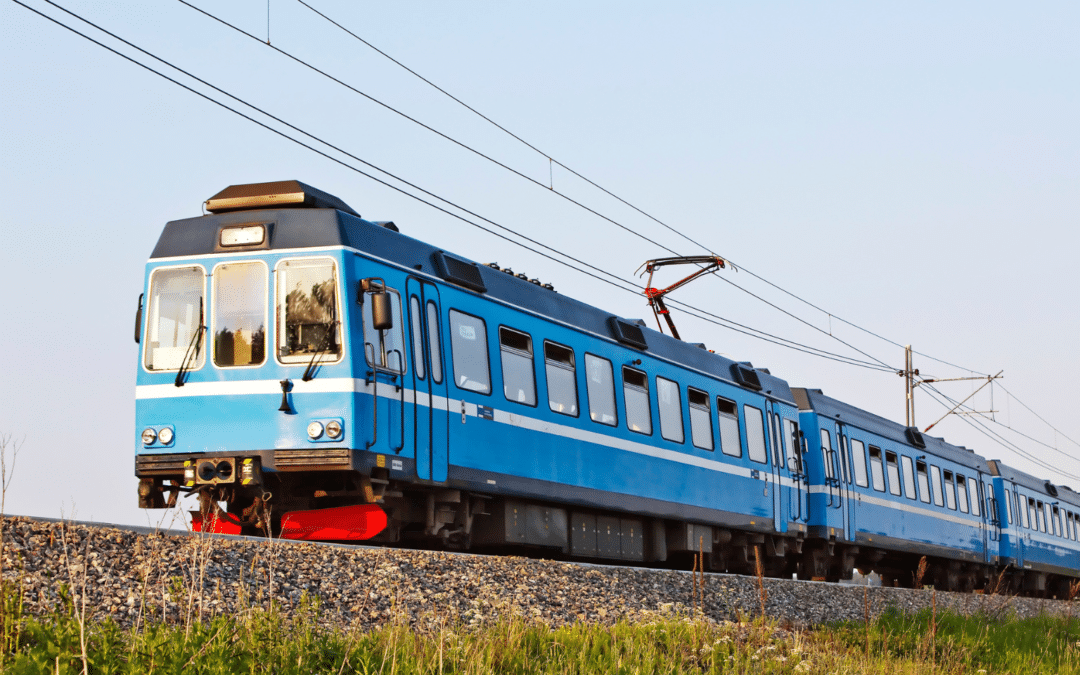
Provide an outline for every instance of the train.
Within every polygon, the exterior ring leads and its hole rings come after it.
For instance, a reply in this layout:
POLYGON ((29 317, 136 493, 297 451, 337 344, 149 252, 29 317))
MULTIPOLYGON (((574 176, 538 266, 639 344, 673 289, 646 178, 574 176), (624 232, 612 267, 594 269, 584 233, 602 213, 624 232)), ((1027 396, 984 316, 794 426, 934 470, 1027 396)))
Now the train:
POLYGON ((135 321, 139 363, 136 381, 135 472, 141 509, 175 508, 181 496, 198 498, 191 525, 197 531, 287 538, 535 554, 563 559, 677 567, 833 581, 875 571, 885 584, 966 591, 1007 588, 1015 592, 1064 598, 1080 573, 1080 494, 825 395, 820 389, 792 387, 780 377, 560 293, 550 284, 410 238, 391 221, 367 221, 340 199, 295 180, 230 186, 204 202, 204 215, 167 222, 146 265, 135 321))

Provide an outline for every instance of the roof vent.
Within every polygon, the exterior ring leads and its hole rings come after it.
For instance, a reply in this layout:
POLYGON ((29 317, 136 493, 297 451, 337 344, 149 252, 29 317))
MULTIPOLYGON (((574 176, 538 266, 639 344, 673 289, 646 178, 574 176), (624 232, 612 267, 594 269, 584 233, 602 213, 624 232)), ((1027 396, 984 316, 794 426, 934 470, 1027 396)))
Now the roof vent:
POLYGON ((1057 487, 1048 481, 1045 484, 1045 490, 1050 496, 1057 497, 1059 495, 1057 487))
POLYGON ((237 185, 229 186, 212 197, 205 202, 206 209, 214 214, 232 211, 287 207, 332 208, 359 217, 357 213, 340 199, 336 197, 298 181, 293 180, 275 182, 237 185))
POLYGON ((375 224, 386 229, 390 230, 394 232, 400 232, 398 226, 392 221, 375 221, 375 224))
POLYGON ((458 259, 440 251, 433 254, 440 274, 445 280, 475 291, 483 293, 487 290, 476 264, 458 259))
POLYGON ((750 363, 734 363, 731 367, 732 377, 741 385, 755 391, 762 391, 762 385, 757 372, 750 363))
POLYGON ((905 434, 911 445, 919 449, 926 449, 926 443, 922 433, 918 429, 917 427, 906 427, 905 434))
POLYGON ((620 319, 612 315, 608 320, 609 327, 613 336, 618 342, 640 349, 647 349, 647 345, 644 334, 640 326, 634 324, 620 319))

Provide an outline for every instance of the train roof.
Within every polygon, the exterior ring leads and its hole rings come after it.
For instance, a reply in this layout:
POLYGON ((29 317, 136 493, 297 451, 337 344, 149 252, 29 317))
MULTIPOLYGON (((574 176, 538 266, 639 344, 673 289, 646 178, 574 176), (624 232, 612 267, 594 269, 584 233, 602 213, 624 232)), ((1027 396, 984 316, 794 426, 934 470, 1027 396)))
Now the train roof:
POLYGON ((913 427, 909 428, 887 419, 825 395, 820 389, 792 388, 793 394, 801 411, 813 411, 819 415, 841 421, 910 447, 917 452, 931 454, 985 472, 991 472, 987 460, 966 447, 952 445, 941 438, 924 435, 913 427), (914 439, 918 439, 926 447, 920 447, 914 439))
POLYGON ((1080 495, 1068 486, 1060 485, 1055 485, 1048 480, 1035 477, 1020 470, 1006 465, 999 460, 989 460, 992 475, 998 476, 1022 486, 1047 495, 1052 498, 1060 498, 1074 505, 1080 505, 1080 495))
POLYGON ((378 223, 366 220, 338 199, 297 181, 228 187, 207 201, 208 207, 218 213, 168 222, 151 255, 151 260, 242 251, 258 251, 344 246, 356 249, 419 273, 437 277, 474 293, 514 305, 554 320, 604 337, 655 356, 707 374, 794 406, 795 400, 787 382, 745 362, 737 362, 714 353, 697 344, 687 343, 647 327, 642 321, 624 319, 529 280, 459 256, 399 233, 393 223, 378 223), (259 244, 224 247, 220 234, 225 227, 248 225, 263 225, 267 234, 259 244), (270 203, 276 208, 259 208, 270 203))

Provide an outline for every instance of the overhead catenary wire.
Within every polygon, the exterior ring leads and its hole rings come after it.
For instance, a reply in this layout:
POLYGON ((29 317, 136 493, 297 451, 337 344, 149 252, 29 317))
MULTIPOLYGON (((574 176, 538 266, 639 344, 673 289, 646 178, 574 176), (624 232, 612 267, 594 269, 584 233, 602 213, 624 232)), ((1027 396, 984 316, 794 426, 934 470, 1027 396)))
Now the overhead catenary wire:
MULTIPOLYGON (((339 29, 368 47, 517 141, 547 159, 550 165, 556 165, 636 212, 712 255, 720 255, 709 247, 632 203, 555 158, 549 153, 539 148, 494 120, 373 44, 304 0, 297 0, 297 2, 339 29)), ((898 347, 906 346, 845 319, 772 282, 726 256, 721 256, 754 278, 814 309, 851 327, 898 347)), ((825 331, 749 291, 723 277, 717 277, 789 316, 834 338, 831 330, 825 331)), ((583 207, 618 226, 676 255, 680 254, 611 219, 588 208, 583 207)), ((985 374, 918 351, 912 350, 916 354, 945 365, 959 369, 985 374)), ((878 362, 884 363, 856 349, 861 354, 878 362)), ((855 349, 841 340, 845 346, 855 349)))
MULTIPOLYGON (((1043 468, 1056 474, 1074 480, 1080 481, 1080 475, 1071 473, 1053 465, 1031 453, 989 428, 977 416, 973 419, 963 415, 962 420, 977 431, 1007 449, 1043 468)), ((947 408, 951 406, 938 398, 939 396, 955 406, 956 401, 931 385, 926 385, 927 392, 934 401, 947 408)))
MULTIPOLYGON (((17 0, 12 1, 147 70, 235 114, 379 183, 493 235, 583 274, 636 295, 640 295, 640 288, 635 284, 543 244, 432 193, 343 150, 277 117, 182 69, 50 0, 45 2, 158 61, 266 116, 318 142, 449 205, 544 248, 615 279, 622 284, 601 277, 523 244, 419 197, 288 135, 154 69, 17 0)), ((847 364, 879 370, 886 370, 872 364, 822 350, 769 334, 685 304, 683 311, 690 315, 716 325, 794 350, 847 364)))
MULTIPOLYGON (((674 255, 681 255, 680 252, 642 234, 580 202, 495 159, 376 98, 296 56, 276 46, 268 45, 271 49, 365 98, 476 155, 528 181, 553 193, 594 215, 674 255)), ((896 371, 893 367, 842 339, 780 308, 776 305, 765 301, 769 305, 809 327, 837 341, 881 366, 880 370, 896 371)), ((182 4, 249 38, 262 43, 256 36, 185 0, 177 0, 182 4)), ((728 279, 723 280, 759 300, 763 299, 728 279)), ((688 238, 691 242, 700 247, 704 246, 688 238)))

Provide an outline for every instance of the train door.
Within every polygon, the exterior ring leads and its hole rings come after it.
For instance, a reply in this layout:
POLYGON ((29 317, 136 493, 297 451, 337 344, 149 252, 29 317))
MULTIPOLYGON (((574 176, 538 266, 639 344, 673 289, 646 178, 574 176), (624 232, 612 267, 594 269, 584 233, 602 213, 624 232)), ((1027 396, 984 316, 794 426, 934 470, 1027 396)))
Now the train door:
POLYGON ((843 515, 844 540, 853 541, 855 537, 856 497, 852 487, 851 450, 851 445, 844 425, 838 422, 836 426, 836 435, 839 440, 839 449, 837 453, 839 461, 838 471, 839 489, 841 496, 840 509, 843 515))
POLYGON ((1029 522, 1030 512, 1026 497, 1019 493, 1014 484, 1004 483, 1007 492, 1011 494, 1015 510, 1013 527, 1011 531, 1013 535, 1013 552, 1016 559, 1016 566, 1020 569, 1024 568, 1026 556, 1026 548, 1030 542, 1030 533, 1027 528, 1029 524, 1034 528, 1038 526, 1029 522))
POLYGON ((415 453, 417 478, 444 483, 447 479, 448 459, 448 430, 447 389, 441 329, 439 297, 437 287, 410 276, 407 282, 408 307, 411 345, 414 367, 412 371, 413 411, 412 440, 415 453))
POLYGON ((984 562, 990 563, 993 557, 999 554, 999 544, 1001 537, 1001 530, 1000 523, 983 498, 984 473, 978 472, 975 484, 969 484, 969 490, 974 490, 971 500, 979 503, 982 520, 982 538, 984 554, 984 562))
POLYGON ((778 532, 786 532, 788 528, 788 520, 787 515, 790 510, 790 474, 785 469, 784 452, 780 431, 780 419, 774 405, 771 401, 766 401, 768 431, 767 436, 770 440, 771 458, 771 472, 774 530, 778 532))
POLYGON ((781 418, 779 422, 781 430, 785 453, 784 462, 787 474, 790 478, 791 484, 789 495, 789 502, 788 519, 793 522, 807 522, 809 517, 808 511, 809 503, 809 488, 802 455, 802 441, 797 422, 793 419, 781 418))

